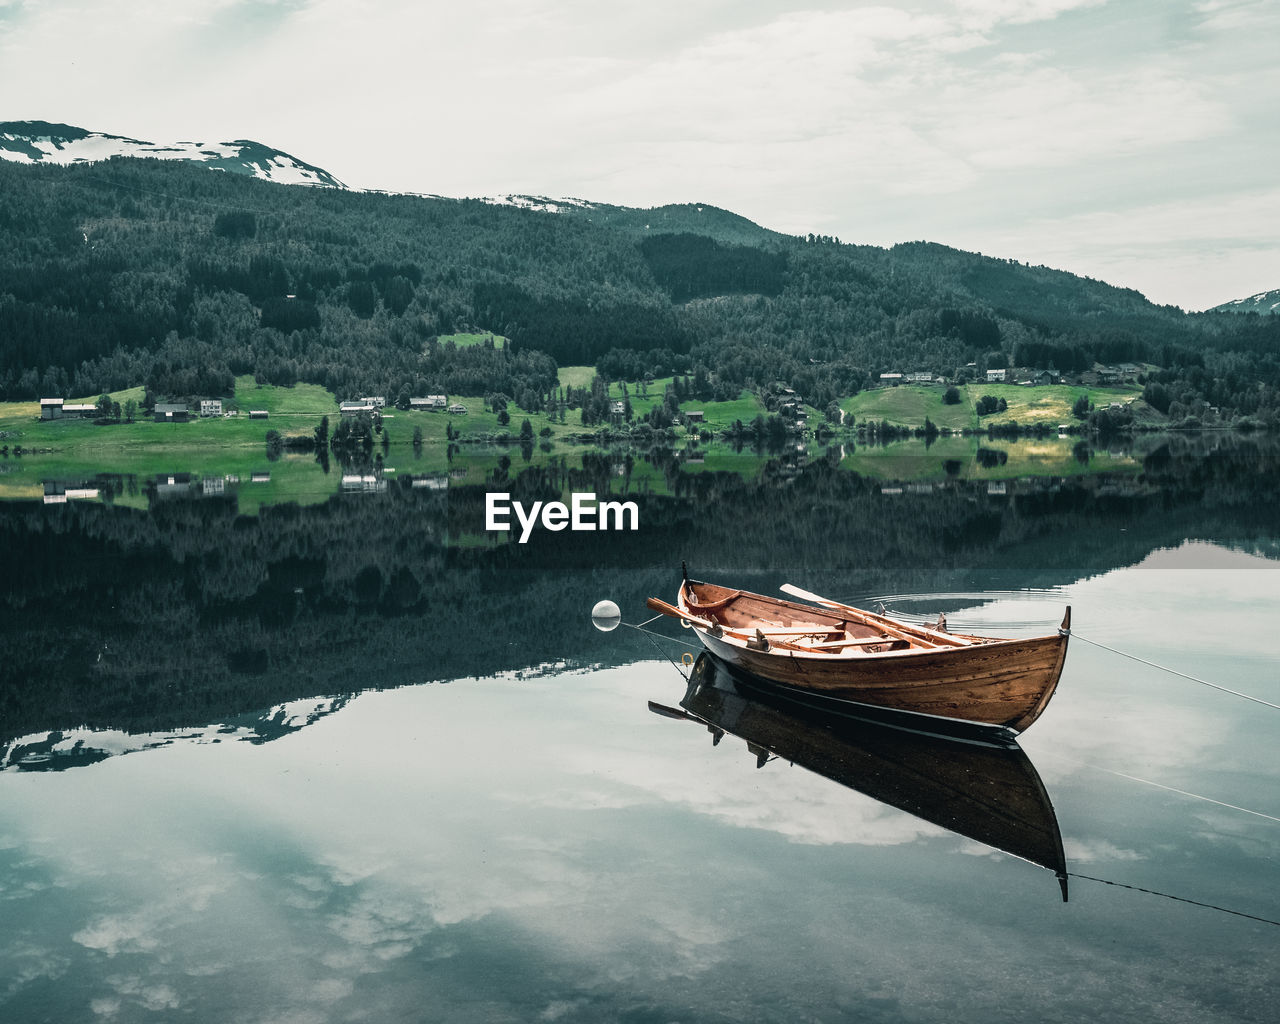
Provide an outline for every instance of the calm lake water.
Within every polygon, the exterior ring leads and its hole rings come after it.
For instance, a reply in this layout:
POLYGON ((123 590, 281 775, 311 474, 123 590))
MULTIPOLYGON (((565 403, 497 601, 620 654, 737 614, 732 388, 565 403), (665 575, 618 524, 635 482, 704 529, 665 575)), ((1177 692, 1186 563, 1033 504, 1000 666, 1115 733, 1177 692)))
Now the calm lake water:
MULTIPOLYGON (((1271 1021, 1280 987, 1280 711, 1109 652, 1088 640, 1279 705, 1280 539, 1275 454, 1252 449, 1155 455, 1118 474, 894 487, 818 463, 790 473, 704 473, 644 501, 638 534, 494 544, 475 526, 487 481, 427 494, 407 488, 241 515, 233 503, 153 500, 146 509, 11 503, 0 510, 6 556, 0 719, 0 1016, 4 1021, 996 1021, 1271 1021), (590 628, 590 605, 611 596, 632 624, 647 618, 644 596, 672 597, 683 558, 696 575, 768 592, 786 580, 859 605, 877 602, 918 621, 945 610, 952 629, 1023 637, 1051 632, 1071 604, 1075 632, 1057 696, 1020 743, 1047 793, 1065 848, 1070 898, 1064 903, 1054 874, 743 742, 648 710, 686 698, 681 655, 698 653, 691 633, 657 622, 670 641, 590 628)), ((533 482, 510 469, 511 490, 555 486, 554 466, 533 482)))

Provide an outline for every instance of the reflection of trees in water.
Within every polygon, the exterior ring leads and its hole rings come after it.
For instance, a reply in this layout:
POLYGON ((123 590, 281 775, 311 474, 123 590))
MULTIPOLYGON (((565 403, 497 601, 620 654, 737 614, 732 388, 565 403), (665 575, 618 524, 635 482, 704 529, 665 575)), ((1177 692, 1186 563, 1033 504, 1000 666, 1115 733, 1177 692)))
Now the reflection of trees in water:
MULTIPOLYGON (((779 460, 753 481, 723 472, 682 473, 672 453, 640 458, 588 453, 577 468, 562 460, 526 467, 518 461, 499 467, 503 487, 521 502, 560 500, 573 491, 624 492, 640 506, 638 533, 537 533, 525 546, 506 541, 449 547, 449 540, 484 535, 484 499, 491 482, 435 489, 395 480, 382 495, 340 495, 319 506, 271 506, 255 516, 240 516, 233 496, 156 502, 149 512, 101 504, 0 506, 0 535, 8 570, 0 579, 0 721, 13 733, 70 723, 161 728, 269 705, 299 696, 516 669, 563 659, 628 659, 636 653, 620 644, 601 646, 584 612, 596 597, 609 595, 628 613, 652 594, 670 591, 682 559, 696 572, 769 589, 787 577, 839 593, 942 589, 969 567, 1015 570, 1027 586, 1050 586, 1137 562, 1153 549, 1192 538, 1276 546, 1273 512, 1280 488, 1277 454, 1235 441, 1202 458, 1164 447, 1147 457, 1141 475, 1010 481, 1004 493, 988 493, 986 483, 953 479, 891 490, 820 459, 802 467, 779 460), (671 493, 636 493, 632 485, 642 466, 671 493)), ((135 483, 122 477, 110 487, 119 494, 135 483)))

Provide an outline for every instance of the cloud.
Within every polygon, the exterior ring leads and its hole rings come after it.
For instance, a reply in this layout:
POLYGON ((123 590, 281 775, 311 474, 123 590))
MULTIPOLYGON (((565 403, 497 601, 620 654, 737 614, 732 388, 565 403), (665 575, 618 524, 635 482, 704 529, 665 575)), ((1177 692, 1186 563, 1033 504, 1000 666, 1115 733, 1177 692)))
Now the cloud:
POLYGON ((1280 22, 1275 4, 1225 1, 1166 7, 1081 0, 921 0, 917 3, 838 3, 804 8, 781 2, 605 6, 573 0, 495 0, 481 9, 456 5, 407 7, 384 0, 139 2, 110 13, 56 1, 0 8, 10 19, 0 43, 0 90, 29 104, 9 116, 40 117, 153 140, 256 138, 324 166, 352 185, 455 195, 519 193, 571 195, 632 205, 703 201, 733 209, 776 229, 884 244, 921 237, 1087 273, 1190 308, 1274 286, 1280 254, 1260 215, 1250 227, 1231 208, 1240 195, 1267 190, 1276 141, 1269 127, 1280 82, 1268 42, 1280 22), (1145 239, 1152 214, 1167 208, 1172 223, 1189 226, 1183 205, 1241 223, 1228 242, 1211 229, 1170 250, 1145 239), (1106 220, 1102 237, 1090 236, 1088 218, 1106 220))

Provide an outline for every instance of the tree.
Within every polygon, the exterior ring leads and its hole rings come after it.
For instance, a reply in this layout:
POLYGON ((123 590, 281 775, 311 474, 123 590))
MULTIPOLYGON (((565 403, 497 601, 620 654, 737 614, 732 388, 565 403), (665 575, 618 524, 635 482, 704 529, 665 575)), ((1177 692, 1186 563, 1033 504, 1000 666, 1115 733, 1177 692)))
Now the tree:
POLYGON ((1168 413, 1172 398, 1168 390, 1159 381, 1151 381, 1145 386, 1142 397, 1147 403, 1161 413, 1168 413))
POLYGON ((252 212, 242 211, 226 211, 216 215, 213 228, 214 235, 231 239, 252 238, 256 235, 256 218, 252 212))
POLYGON ((415 425, 412 437, 412 444, 415 449, 421 449, 423 442, 423 433, 421 425, 415 425))
POLYGON ((497 414, 497 420, 500 425, 505 426, 509 424, 510 420, 510 415, 505 406, 504 405, 497 414))
POLYGON ((946 390, 943 397, 944 404, 953 405, 960 404, 961 398, 961 394, 958 388, 954 386, 949 386, 946 390))
POLYGON ((533 428, 530 419, 525 418, 522 422, 520 429, 520 437, 522 442, 532 440, 534 435, 533 428))
POLYGON ((1089 412, 1090 404, 1087 394, 1082 394, 1076 400, 1072 408, 1073 415, 1077 418, 1082 420, 1086 418, 1089 412))
POLYGON ((135 399, 131 398, 126 400, 124 407, 124 413, 126 421, 130 423, 134 422, 138 408, 138 404, 135 399))

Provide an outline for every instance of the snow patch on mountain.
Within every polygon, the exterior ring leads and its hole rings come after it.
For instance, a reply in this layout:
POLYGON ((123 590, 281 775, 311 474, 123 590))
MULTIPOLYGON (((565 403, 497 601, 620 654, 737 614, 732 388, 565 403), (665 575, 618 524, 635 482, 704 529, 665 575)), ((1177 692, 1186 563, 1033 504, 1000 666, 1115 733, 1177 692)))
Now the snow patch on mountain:
MULTIPOLYGON (((246 174, 276 183, 322 187, 419 198, 462 200, 428 193, 389 191, 379 189, 351 190, 328 171, 251 140, 235 140, 228 142, 181 141, 164 144, 87 130, 70 125, 40 121, 0 121, 0 158, 22 163, 91 164, 126 157, 189 161, 220 171, 246 174)), ((521 194, 507 194, 475 199, 483 203, 552 214, 597 209, 596 205, 580 198, 554 198, 521 194)))
POLYGON ((1280 289, 1273 289, 1242 298, 1228 301, 1214 307, 1210 311, 1230 312, 1241 313, 1254 312, 1267 315, 1272 315, 1280 311, 1280 289))
POLYGON ((595 208, 593 204, 581 199, 573 198, 550 199, 552 198, 524 195, 510 194, 499 196, 482 198, 481 201, 493 205, 504 205, 543 212, 554 213, 562 212, 569 207, 587 210, 595 208))
POLYGON ((163 144, 86 130, 67 125, 33 121, 0 122, 0 158, 25 163, 52 163, 62 165, 97 163, 116 157, 126 157, 183 160, 234 173, 243 173, 272 182, 346 189, 345 185, 326 171, 283 152, 249 140, 214 143, 187 141, 163 144))

